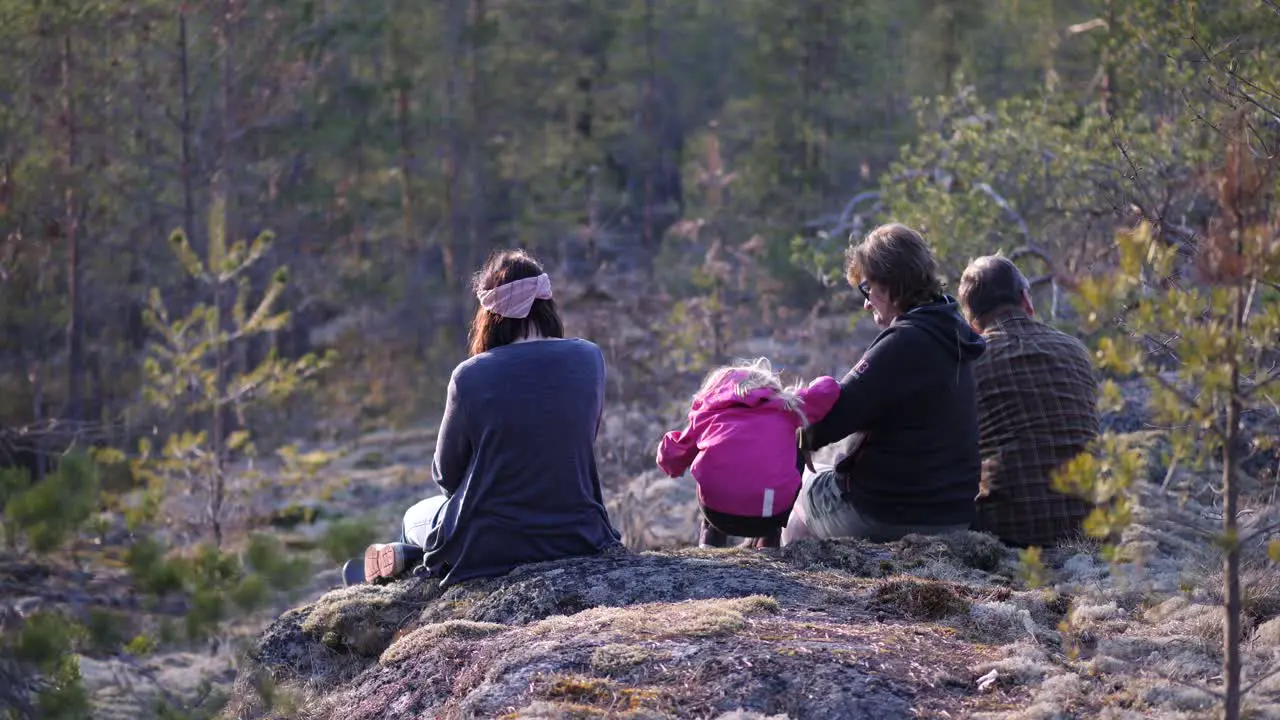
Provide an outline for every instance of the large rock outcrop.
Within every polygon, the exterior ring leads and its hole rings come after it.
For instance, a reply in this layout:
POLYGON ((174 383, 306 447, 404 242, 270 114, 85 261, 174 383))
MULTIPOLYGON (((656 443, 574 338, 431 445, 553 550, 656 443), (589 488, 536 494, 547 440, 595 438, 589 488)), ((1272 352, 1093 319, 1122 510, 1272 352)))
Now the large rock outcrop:
MULTIPOLYGON (((332 591, 279 617, 255 642, 247 668, 237 676, 230 718, 644 718, 789 719, 936 717, 1029 720, 1087 717, 1118 719, 1212 717, 1221 687, 1221 558, 1213 535, 1221 523, 1220 505, 1202 477, 1162 466, 1163 433, 1143 431, 1125 436, 1148 460, 1147 479, 1133 496, 1133 524, 1117 540, 1108 563, 1096 542, 1081 540, 1044 550, 1045 568, 1021 563, 1017 553, 985 535, 911 536, 899 542, 807 541, 778 550, 633 550, 520 568, 506 576, 448 588, 424 579, 332 591), (1041 589, 1028 589, 1024 576, 1043 580, 1041 589)), ((1267 557, 1266 542, 1280 525, 1280 504, 1251 502, 1240 518, 1241 534, 1255 539, 1244 556, 1243 656, 1250 718, 1280 718, 1280 568, 1267 557)), ((675 543, 687 531, 686 497, 636 523, 647 528, 668 521, 673 532, 641 543, 675 543)))
POLYGON ((687 718, 692 717, 891 718, 999 708, 1027 693, 1014 684, 978 692, 976 679, 1008 654, 998 646, 1008 641, 1037 643, 1068 609, 1065 599, 1053 593, 1016 591, 1016 556, 986 535, 966 533, 939 538, 916 536, 885 546, 852 541, 810 541, 773 551, 709 550, 609 554, 521 568, 504 577, 443 589, 434 580, 416 579, 333 591, 312 604, 284 614, 264 634, 251 654, 255 666, 240 678, 233 716, 266 717, 287 701, 310 717, 372 718, 575 717, 687 718))

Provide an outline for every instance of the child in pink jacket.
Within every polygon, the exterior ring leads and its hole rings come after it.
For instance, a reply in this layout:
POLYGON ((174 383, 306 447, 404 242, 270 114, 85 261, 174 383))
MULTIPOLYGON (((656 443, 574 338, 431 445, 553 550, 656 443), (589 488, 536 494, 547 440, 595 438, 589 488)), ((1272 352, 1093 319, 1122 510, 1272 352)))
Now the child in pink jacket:
POLYGON ((665 433, 657 451, 657 465, 670 477, 680 477, 690 466, 703 514, 700 547, 725 546, 728 534, 752 539, 755 547, 778 547, 781 532, 801 488, 801 472, 797 463, 798 442, 797 430, 822 419, 831 409, 840 395, 840 386, 833 377, 821 376, 806 387, 785 388, 765 357, 710 372, 692 402, 686 429, 665 433))

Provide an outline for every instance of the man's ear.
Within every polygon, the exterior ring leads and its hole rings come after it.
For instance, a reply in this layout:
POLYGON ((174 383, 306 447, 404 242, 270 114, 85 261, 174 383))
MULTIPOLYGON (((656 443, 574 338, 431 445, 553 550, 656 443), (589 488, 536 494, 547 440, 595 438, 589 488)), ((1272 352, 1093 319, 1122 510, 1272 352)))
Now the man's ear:
POLYGON ((1029 289, 1025 288, 1021 291, 1022 308, 1029 316, 1034 317, 1035 315, 1035 310, 1033 301, 1029 289))
POLYGON ((984 332, 981 325, 977 320, 977 318, 973 317, 967 310, 962 308, 961 313, 967 324, 977 333, 980 335, 984 332))

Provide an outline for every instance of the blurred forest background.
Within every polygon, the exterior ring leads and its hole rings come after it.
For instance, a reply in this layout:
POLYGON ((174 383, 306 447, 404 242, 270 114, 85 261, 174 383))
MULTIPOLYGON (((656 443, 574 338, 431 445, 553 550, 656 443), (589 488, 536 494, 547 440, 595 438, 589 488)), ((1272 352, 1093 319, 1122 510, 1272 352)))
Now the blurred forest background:
MULTIPOLYGON (((922 227, 944 256, 951 279, 971 254, 1029 248, 1029 274, 1070 277, 1104 264, 1116 226, 1146 216, 1168 233, 1194 233, 1209 216, 1203 172, 1225 153, 1218 131, 1227 95, 1273 129, 1277 119, 1248 104, 1250 94, 1274 108, 1280 17, 1269 2, 1132 0, 617 0, 545 0, 112 2, 0 2, 0 376, 0 421, 11 456, 38 439, 55 451, 84 436, 126 447, 162 419, 143 402, 143 359, 159 336, 144 319, 153 288, 175 319, 204 301, 229 318, 238 281, 216 300, 186 272, 168 237, 179 228, 197 255, 269 231, 276 236, 264 259, 241 274, 255 303, 281 266, 289 272, 279 304, 292 318, 228 352, 226 372, 248 370, 274 350, 286 359, 329 348, 339 351, 318 390, 287 431, 372 426, 421 417, 440 403, 442 380, 464 353, 464 323, 474 308, 468 277, 493 247, 527 246, 548 262, 568 309, 595 300, 632 313, 658 352, 613 349, 622 380, 641 388, 701 365, 725 348, 723 334, 764 335, 831 301, 845 240, 890 217, 922 227)), ((572 326, 577 335, 617 328, 572 326)))
MULTIPOLYGON (((633 547, 683 543, 681 529, 659 536, 653 515, 691 486, 645 479, 659 434, 679 421, 698 376, 734 355, 768 355, 793 375, 844 374, 872 335, 841 272, 843 250, 877 223, 900 220, 926 233, 952 289, 969 258, 1002 250, 1033 279, 1042 315, 1088 341, 1114 379, 1150 375, 1168 427, 1187 430, 1172 452, 1221 454, 1226 556, 1235 557, 1235 480, 1243 468, 1273 489, 1277 470, 1243 465, 1236 446, 1269 450, 1276 435, 1253 418, 1274 417, 1280 314, 1280 2, 1272 0, 11 0, 0 0, 0 462, 0 704, 20 716, 81 717, 102 688, 151 686, 151 702, 206 717, 236 674, 225 622, 259 611, 237 631, 246 638, 290 601, 283 594, 328 590, 338 562, 378 538, 428 485, 435 419, 451 369, 464 358, 471 275, 493 248, 528 247, 546 263, 570 332, 604 348, 611 378, 599 452, 612 517, 633 547), (175 652, 203 671, 198 683, 167 676, 175 652), (160 648, 167 664, 143 662, 160 648)), ((1136 403, 1110 430, 1152 427, 1136 403)), ((1097 472, 1108 499, 1126 492, 1097 472)), ((1239 615, 1239 584, 1224 595, 1239 615)))

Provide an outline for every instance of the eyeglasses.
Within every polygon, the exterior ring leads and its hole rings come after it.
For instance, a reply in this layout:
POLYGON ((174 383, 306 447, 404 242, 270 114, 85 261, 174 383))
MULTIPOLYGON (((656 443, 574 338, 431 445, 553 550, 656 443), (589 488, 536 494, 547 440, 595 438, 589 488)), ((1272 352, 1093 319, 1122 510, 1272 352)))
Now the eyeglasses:
POLYGON ((862 280, 857 286, 858 290, 859 290, 866 300, 870 301, 870 285, 868 280, 862 280))

